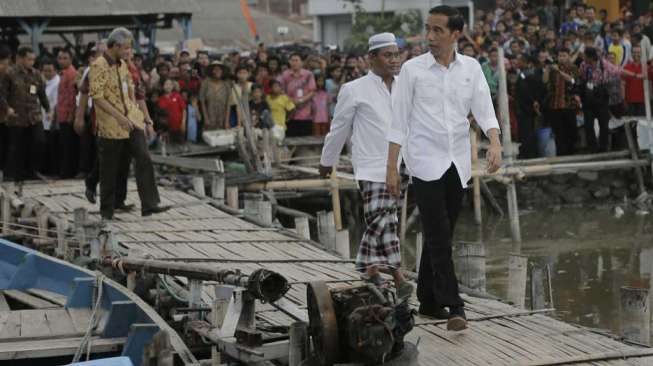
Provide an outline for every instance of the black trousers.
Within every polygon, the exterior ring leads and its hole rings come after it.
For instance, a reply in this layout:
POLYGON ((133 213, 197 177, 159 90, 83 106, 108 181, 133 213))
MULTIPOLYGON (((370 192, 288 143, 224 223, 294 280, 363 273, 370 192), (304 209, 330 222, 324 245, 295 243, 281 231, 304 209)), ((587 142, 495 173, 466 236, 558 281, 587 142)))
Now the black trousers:
POLYGON ((522 112, 517 114, 519 143, 521 143, 519 157, 523 159, 535 158, 538 156, 537 139, 534 123, 534 113, 522 112))
POLYGON ((4 122, 0 122, 0 170, 3 171, 5 170, 5 165, 8 148, 8 128, 4 122))
POLYGON ((59 168, 60 164, 59 153, 59 130, 51 129, 44 131, 45 147, 43 151, 40 167, 41 167, 40 171, 46 175, 57 176, 60 172, 59 168))
POLYGON ((79 157, 79 138, 74 130, 72 122, 68 122, 66 123, 60 123, 59 138, 60 164, 60 177, 63 179, 71 178, 75 176, 77 172, 79 157))
POLYGON ((584 112, 584 127, 589 148, 595 151, 604 152, 608 150, 609 124, 610 115, 608 103, 603 104, 593 103, 589 105, 584 105, 583 114, 584 112), (594 119, 598 119, 600 131, 599 136, 598 147, 594 129, 594 119))
POLYGON ((569 155, 574 154, 574 146, 577 139, 576 114, 576 111, 572 109, 555 109, 550 111, 550 119, 556 143, 556 152, 558 156, 569 155))
POLYGON ((97 138, 93 133, 89 121, 86 125, 83 131, 79 137, 80 144, 79 149, 79 171, 84 173, 89 174, 95 169, 97 157, 97 143, 96 145, 97 138))
POLYGON ((459 295, 459 290, 452 257, 452 239, 456 221, 462 205, 463 191, 460 178, 453 164, 439 180, 431 181, 424 181, 413 177, 413 185, 416 195, 416 199, 422 222, 424 241, 418 276, 417 296, 421 305, 429 309, 446 306, 451 307, 463 306, 463 302, 459 295))
POLYGON ((7 133, 9 142, 6 160, 6 165, 5 178, 8 180, 13 180, 17 182, 34 178, 36 173, 40 167, 44 142, 43 128, 41 123, 36 124, 28 127, 23 127, 11 126, 7 128, 7 133))
POLYGON ((294 137, 311 136, 313 132, 313 122, 310 120, 288 120, 287 126, 286 137, 294 137))
POLYGON ((153 165, 146 144, 144 132, 135 128, 128 139, 110 139, 98 138, 100 191, 100 211, 103 218, 112 219, 115 203, 126 197, 126 182, 129 171, 129 164, 125 164, 125 160, 133 159, 135 166, 135 177, 142 210, 145 211, 156 207, 160 201, 158 190, 156 184, 153 165))

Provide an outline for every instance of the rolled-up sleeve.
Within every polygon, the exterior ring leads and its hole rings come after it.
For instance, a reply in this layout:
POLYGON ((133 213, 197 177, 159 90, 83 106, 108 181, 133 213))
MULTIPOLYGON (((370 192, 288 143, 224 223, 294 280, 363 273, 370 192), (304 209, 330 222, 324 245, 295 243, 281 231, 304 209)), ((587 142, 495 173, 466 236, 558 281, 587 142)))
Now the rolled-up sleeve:
POLYGON ((389 142, 403 146, 408 132, 408 123, 412 107, 413 94, 413 87, 409 69, 405 64, 401 70, 399 75, 396 81, 392 95, 392 104, 393 114, 390 126, 385 136, 389 142))
POLYGON ((332 119, 330 130, 325 139, 320 162, 321 166, 332 166, 336 164, 339 158, 340 153, 351 131, 356 111, 356 100, 352 89, 350 85, 344 84, 338 95, 338 101, 336 105, 333 120, 332 119))
POLYGON ((109 73, 108 67, 97 63, 95 63, 90 66, 89 76, 89 96, 95 100, 104 99, 104 92, 107 85, 109 73))
POLYGON ((471 110, 474 117, 478 124, 487 136, 489 130, 495 128, 500 130, 492 102, 490 90, 480 65, 477 64, 474 70, 474 77, 473 94, 471 104, 471 110))

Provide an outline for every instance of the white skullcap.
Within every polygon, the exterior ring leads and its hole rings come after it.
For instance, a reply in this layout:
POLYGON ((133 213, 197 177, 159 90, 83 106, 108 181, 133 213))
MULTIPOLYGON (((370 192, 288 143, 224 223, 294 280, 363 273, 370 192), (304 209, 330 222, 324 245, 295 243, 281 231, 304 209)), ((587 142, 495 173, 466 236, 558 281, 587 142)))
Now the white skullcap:
POLYGON ((382 33, 374 35, 369 38, 368 46, 369 46, 368 52, 380 48, 391 46, 397 46, 396 38, 393 33, 385 32, 387 33, 382 33))

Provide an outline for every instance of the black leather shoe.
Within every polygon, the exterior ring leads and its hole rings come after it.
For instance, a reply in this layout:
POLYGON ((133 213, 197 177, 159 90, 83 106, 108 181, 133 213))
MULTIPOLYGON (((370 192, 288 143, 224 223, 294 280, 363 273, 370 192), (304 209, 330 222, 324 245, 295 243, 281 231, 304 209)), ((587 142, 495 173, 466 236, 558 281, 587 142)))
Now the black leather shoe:
POLYGON ((458 307, 451 308, 450 315, 447 321, 447 330, 452 331, 461 331, 467 328, 467 322, 465 312, 462 306, 458 307))
POLYGON ((155 206, 155 207, 147 209, 142 210, 142 216, 144 217, 149 216, 167 211, 172 208, 170 207, 172 206, 155 206))
POLYGON ((90 203, 95 204, 96 204, 96 192, 88 188, 86 188, 85 192, 85 196, 90 203))
POLYGON ((432 308, 428 308, 421 305, 420 304, 419 310, 419 314, 420 316, 432 318, 440 320, 445 320, 449 319, 450 315, 450 314, 446 309, 442 307, 432 308))
POLYGON ((124 203, 120 205, 115 207, 114 210, 117 211, 127 212, 131 211, 134 207, 134 205, 132 204, 124 204, 124 203))

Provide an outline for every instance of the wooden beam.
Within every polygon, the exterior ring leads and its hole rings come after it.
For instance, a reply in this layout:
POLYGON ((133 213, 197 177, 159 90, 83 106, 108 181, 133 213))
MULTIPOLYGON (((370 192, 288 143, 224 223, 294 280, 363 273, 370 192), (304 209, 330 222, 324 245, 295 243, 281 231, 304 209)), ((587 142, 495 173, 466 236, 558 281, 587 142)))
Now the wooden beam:
POLYGON ((197 170, 207 172, 220 173, 224 173, 224 167, 222 161, 219 159, 209 159, 191 158, 157 155, 152 153, 151 158, 153 164, 170 166, 188 170, 197 170))
MULTIPOLYGON (((81 337, 69 338, 49 339, 33 341, 3 342, 0 348, 0 360, 33 359, 74 355, 82 341, 81 337)), ((126 341, 126 338, 107 338, 93 337, 89 340, 92 353, 99 353, 114 352, 120 349, 126 341)))
POLYGON ((32 308, 37 309, 41 309, 56 308, 60 307, 59 305, 42 299, 19 290, 4 290, 4 295, 9 298, 24 304, 32 308))

